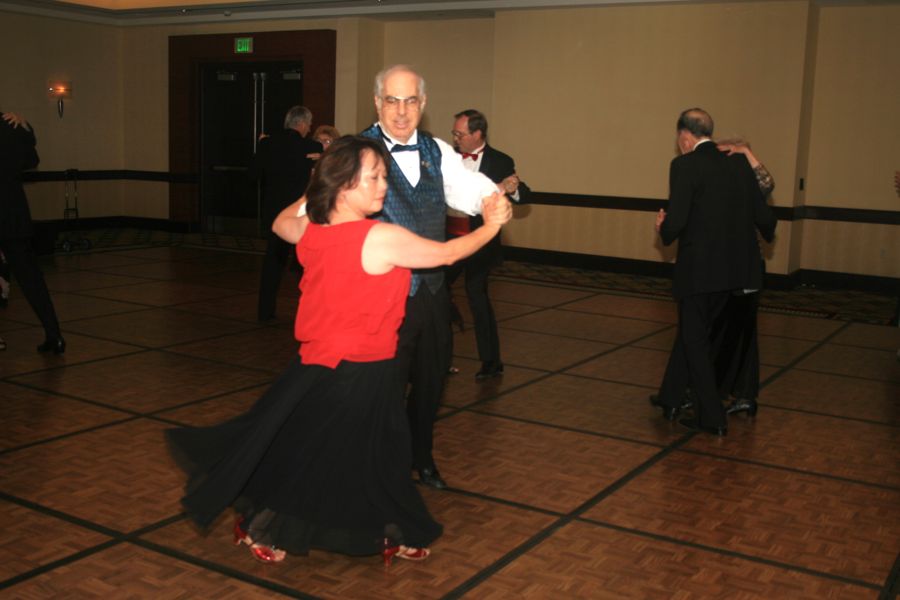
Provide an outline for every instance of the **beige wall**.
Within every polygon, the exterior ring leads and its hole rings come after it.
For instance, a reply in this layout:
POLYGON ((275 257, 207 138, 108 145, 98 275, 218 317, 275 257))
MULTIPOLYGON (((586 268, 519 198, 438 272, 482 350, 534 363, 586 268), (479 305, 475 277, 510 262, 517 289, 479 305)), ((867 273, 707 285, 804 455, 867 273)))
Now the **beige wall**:
POLYGON ((402 63, 412 65, 426 79, 428 100, 422 127, 448 142, 454 114, 471 107, 484 111, 492 127, 495 116, 492 112, 494 37, 494 24, 492 19, 459 19, 420 23, 411 21, 388 23, 385 28, 385 50, 383 64, 388 65, 402 63), (468 62, 465 56, 473 57, 468 62))
MULTIPOLYGON (((667 195, 667 166, 674 154, 674 122, 680 109, 699 104, 715 116, 717 136, 746 136, 777 179, 774 204, 786 207, 809 205, 898 210, 898 200, 891 187, 891 173, 900 166, 900 78, 900 5, 817 6, 806 0, 763 1, 498 11, 493 18, 382 21, 362 18, 261 21, 185 26, 111 27, 0 12, 0 31, 16 50, 15 60, 2 62, 1 108, 25 113, 37 128, 43 169, 124 169, 164 171, 168 168, 168 35, 311 29, 337 30, 336 126, 344 133, 357 131, 373 121, 371 77, 386 64, 409 62, 427 77, 429 98, 424 127, 446 140, 453 113, 469 106, 485 110, 491 122, 491 142, 515 157, 521 175, 536 191, 662 199, 667 195), (75 96, 61 121, 44 92, 48 78, 58 75, 74 81, 75 96), (805 193, 796 187, 800 177, 807 179, 805 193)), ((648 260, 668 260, 672 251, 660 249, 652 230, 653 213, 568 207, 519 207, 516 219, 503 235, 516 246, 648 260)), ((898 226, 803 221, 781 224, 770 258, 770 272, 785 273, 801 268, 900 276, 898 226)), ((127 182, 85 182, 80 198, 83 216, 124 215, 166 218, 169 194, 166 183, 127 182)), ((62 206, 61 185, 48 183, 28 187, 36 218, 59 218, 62 206)))
POLYGON ((900 4, 858 7, 830 7, 821 9, 815 79, 806 202, 810 205, 899 210, 900 204, 892 182, 894 171, 900 169, 900 4))

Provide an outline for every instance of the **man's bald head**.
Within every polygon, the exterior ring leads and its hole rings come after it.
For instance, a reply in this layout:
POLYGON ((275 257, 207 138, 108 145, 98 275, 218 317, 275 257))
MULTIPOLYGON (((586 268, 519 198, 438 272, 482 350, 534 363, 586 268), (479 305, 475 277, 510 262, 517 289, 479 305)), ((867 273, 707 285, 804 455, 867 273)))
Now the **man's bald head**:
POLYGON ((705 110, 698 108, 693 108, 683 111, 680 115, 676 127, 679 132, 684 131, 688 131, 697 138, 712 137, 714 126, 713 119, 705 110))

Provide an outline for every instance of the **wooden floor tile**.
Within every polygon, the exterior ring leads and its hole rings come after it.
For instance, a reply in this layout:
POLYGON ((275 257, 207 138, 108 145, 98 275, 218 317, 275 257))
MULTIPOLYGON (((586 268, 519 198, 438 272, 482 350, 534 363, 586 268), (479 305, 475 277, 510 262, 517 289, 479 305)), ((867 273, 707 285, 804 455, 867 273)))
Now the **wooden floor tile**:
POLYGON ((151 281, 143 283, 125 286, 98 288, 84 291, 85 294, 96 297, 118 300, 151 306, 166 306, 197 301, 220 296, 226 293, 220 288, 193 284, 182 281, 151 281))
POLYGON ((165 308, 157 308, 135 313, 121 314, 85 319, 67 324, 66 330, 116 341, 154 348, 189 342, 255 328, 255 324, 165 308))
POLYGON ((103 267, 95 269, 99 272, 155 280, 173 280, 178 279, 193 280, 199 276, 224 272, 230 270, 226 265, 211 265, 198 262, 182 261, 165 261, 161 262, 151 262, 128 265, 119 265, 103 267))
POLYGON ((772 408, 762 407, 755 420, 733 415, 729 417, 728 443, 722 444, 712 436, 697 436, 692 439, 686 448, 747 460, 789 467, 800 470, 900 488, 900 428, 772 408))
POLYGON ((789 364, 814 347, 815 342, 781 337, 762 335, 758 335, 759 342, 760 362, 766 365, 783 366, 789 364))
MULTIPOLYGON (((254 293, 245 293, 236 295, 230 294, 220 297, 174 306, 171 310, 176 310, 211 316, 218 318, 238 320, 253 323, 257 323, 257 310, 258 296, 254 293)), ((279 306, 279 313, 293 321, 294 315, 288 316, 288 306, 279 306)))
POLYGON ((769 600, 775 598, 798 600, 817 600, 828 598, 848 600, 875 599, 879 593, 871 588, 818 578, 807 574, 647 538, 576 521, 562 528, 536 547, 464 596, 474 600, 497 600, 509 598, 543 599, 547 598, 636 599, 710 599, 733 598, 769 600))
POLYGON ((567 373, 643 386, 652 390, 657 389, 663 378, 669 357, 669 352, 633 347, 619 348, 571 369, 567 373))
POLYGON ((829 343, 868 347, 897 352, 900 347, 900 327, 892 326, 857 323, 851 323, 848 327, 831 339, 829 343))
POLYGON ((244 367, 269 371, 275 374, 282 373, 298 354, 298 343, 290 330, 271 327, 264 327, 219 337, 214 339, 172 346, 167 349, 172 352, 208 359, 244 367))
POLYGON ((0 450, 4 450, 127 418, 132 415, 118 411, 95 406, 91 404, 36 391, 25 387, 0 382, 0 421, 3 425, 3 434, 0 438, 0 450))
POLYGON ((450 486, 563 513, 573 510, 602 489, 659 451, 655 447, 513 421, 496 417, 466 413, 459 413, 438 422, 435 431, 435 455, 442 474, 450 486))
MULTIPOLYGON (((36 353, 44 333, 15 285, 9 308, 0 311, 0 333, 10 345, 0 356, 0 554, 0 598, 273 598, 285 591, 304 597, 350 600, 413 598, 737 598, 795 599, 887 597, 900 549, 900 363, 896 358, 900 329, 774 312, 764 302, 759 317, 762 390, 758 417, 731 416, 727 438, 691 434, 676 422, 665 421, 647 399, 659 384, 676 332, 676 304, 661 294, 666 285, 640 277, 627 292, 608 291, 626 277, 581 273, 566 280, 537 268, 506 271, 489 285, 500 328, 504 376, 480 382, 473 378, 480 366, 462 279, 452 292, 468 328, 454 332, 454 363, 462 372, 448 377, 435 431, 434 456, 451 489, 418 488, 444 531, 424 563, 398 561, 385 571, 378 556, 350 557, 315 551, 276 566, 260 564, 231 542, 231 515, 225 513, 206 535, 180 516, 184 477, 168 454, 163 431, 174 424, 211 425, 241 414, 254 404, 297 351, 292 328, 298 299, 297 274, 286 269, 277 292, 277 318, 257 324, 257 297, 264 240, 213 237, 235 252, 201 246, 205 235, 193 234, 195 246, 161 245, 40 257, 69 347, 62 357, 36 353), (135 541, 104 537, 98 530, 132 533, 144 527, 149 531, 135 541)), ((792 302, 784 291, 770 301, 792 302)))
POLYGON ((145 263, 149 259, 126 256, 118 252, 91 252, 87 253, 64 254, 60 253, 42 257, 42 269, 54 268, 61 271, 82 270, 94 270, 111 266, 129 265, 145 263))
MULTIPOLYGON (((526 314, 543 310, 541 307, 518 303, 499 301, 491 299, 491 306, 494 311, 496 320, 499 322, 526 314)), ((471 311, 464 290, 460 289, 453 294, 454 303, 460 311, 464 319, 465 326, 469 329, 473 327, 473 320, 471 311)), ((454 332, 458 331, 454 327, 454 332)))
POLYGON ((447 377, 442 403, 446 407, 460 407, 469 405, 480 400, 494 397, 512 388, 517 387, 546 375, 544 371, 514 367, 506 364, 502 376, 480 381, 475 379, 475 375, 481 368, 481 362, 473 359, 455 357, 452 364, 461 371, 457 374, 447 377))
POLYGON ((273 377, 270 373, 210 362, 170 353, 158 352, 143 353, 77 365, 61 370, 41 372, 14 378, 13 381, 45 390, 90 400, 110 406, 145 413, 152 412, 210 396, 270 382, 273 377))
MULTIPOLYGON (((231 271, 225 274, 201 274, 195 277, 192 282, 198 285, 223 289, 240 291, 240 292, 257 294, 259 286, 259 272, 256 270, 243 270, 239 271, 231 271)), ((289 285, 293 294, 296 296, 297 292, 297 279, 289 280, 286 284, 283 280, 282 285, 289 285)), ((285 278, 289 279, 289 274, 285 274, 285 278)), ((254 316, 256 314, 254 305, 254 316)))
POLYGON ((583 300, 579 300, 566 304, 562 308, 567 310, 588 312, 590 313, 631 318, 671 324, 677 324, 677 311, 676 304, 670 300, 658 300, 621 295, 599 294, 583 300))
POLYGON ((84 336, 64 329, 64 334, 67 344, 66 352, 61 355, 37 352, 36 347, 44 342, 45 334, 42 328, 18 329, 2 333, 8 347, 0 356, 0 377, 4 378, 42 370, 54 370, 54 374, 46 376, 51 379, 63 376, 60 368, 132 352, 141 350, 137 346, 84 336))
POLYGON ((646 348, 664 351, 668 353, 672 350, 677 333, 677 327, 673 326, 660 332, 636 341, 632 345, 636 347, 646 348))
POLYGON ((559 287, 535 284, 522 283, 500 280, 492 280, 490 284, 491 299, 534 306, 550 307, 555 306, 591 296, 595 292, 565 289, 559 287))
POLYGON ((814 412, 880 422, 896 426, 900 425, 900 383, 872 380, 863 380, 858 378, 799 370, 791 370, 766 386, 761 393, 761 399, 764 403, 787 408, 794 408, 814 412))
POLYGON ((111 598, 146 599, 214 598, 218 600, 270 600, 276 596, 273 592, 156 552, 128 544, 120 544, 19 584, 6 591, 11 597, 24 600, 52 598, 69 598, 106 600, 111 598))
POLYGON ((212 257, 221 256, 222 252, 203 248, 184 246, 158 246, 156 247, 137 248, 118 251, 119 256, 131 257, 149 260, 189 260, 207 257, 212 257))
MULTIPOLYGON (((50 294, 59 320, 65 328, 69 321, 99 316, 145 309, 143 306, 130 303, 108 300, 86 296, 76 293, 68 293, 61 292, 50 294)), ((0 313, 13 319, 37 325, 39 321, 23 297, 17 296, 12 300, 10 305, 0 313)))
POLYGON ((683 436, 685 431, 675 423, 668 422, 661 418, 659 408, 651 406, 648 400, 650 390, 640 387, 564 375, 556 375, 478 406, 478 410, 533 421, 551 424, 562 427, 623 437, 662 445, 670 443, 683 436))
MULTIPOLYGON (((99 290, 119 288, 120 293, 125 293, 133 285, 140 285, 146 283, 148 279, 88 271, 79 271, 75 272, 52 272, 43 274, 51 295, 61 292, 99 292, 99 290)), ((132 299, 128 297, 116 298, 115 293, 111 293, 108 298, 128 301, 132 299)))
POLYGON ((273 567, 256 563, 244 547, 235 547, 231 541, 232 516, 228 513, 219 519, 205 536, 185 520, 146 535, 147 540, 195 555, 202 555, 204 559, 321 598, 344 600, 395 599, 399 597, 430 599, 439 598, 523 543, 553 521, 554 517, 448 492, 434 492, 424 491, 425 500, 435 519, 444 525, 444 533, 431 547, 433 554, 423 562, 395 561, 389 569, 385 569, 379 556, 352 557, 314 550, 307 556, 288 556, 283 563, 273 567))
POLYGON ((897 359, 896 350, 884 350, 843 346, 835 344, 825 344, 799 363, 796 368, 842 375, 847 375, 882 381, 900 382, 900 363, 897 359))
POLYGON ((135 420, 0 455, 0 489, 11 495, 78 518, 85 519, 117 531, 127 532, 177 514, 184 481, 183 475, 167 453, 163 436, 164 425, 147 420, 135 420))
MULTIPOLYGON (((84 528, 11 502, 0 500, 0 522, 3 528, 0 538, 0 581, 20 575, 109 540, 108 537, 89 529, 84 528)), ((18 598, 23 596, 12 595, 9 591, 0 591, 0 596, 7 598, 18 598)))
POLYGON ((505 329, 512 329, 618 344, 624 344, 666 328, 667 324, 641 320, 607 316, 564 310, 547 310, 507 320, 502 323, 505 329))
POLYGON ((158 417, 176 422, 184 425, 197 426, 209 426, 221 423, 244 413, 262 396, 270 385, 262 385, 246 390, 220 396, 204 401, 191 404, 187 406, 167 410, 157 413, 158 417))
POLYGON ((760 335, 769 335, 816 341, 820 341, 844 326, 843 322, 839 321, 790 315, 768 312, 760 310, 758 314, 758 330, 760 335))
MULTIPOLYGON (((895 560, 900 543, 900 492, 686 453, 676 452, 646 471, 584 514, 586 518, 815 570, 881 585, 895 560)), ((731 442, 726 438, 719 441, 723 446, 731 442)))
MULTIPOLYGON (((553 371, 566 368, 600 353, 615 348, 613 344, 554 336, 545 334, 507 329, 500 324, 501 356, 505 364, 549 371, 553 371)), ((456 355, 474 359, 478 357, 474 334, 470 329, 465 332, 454 336, 454 351, 456 355)))

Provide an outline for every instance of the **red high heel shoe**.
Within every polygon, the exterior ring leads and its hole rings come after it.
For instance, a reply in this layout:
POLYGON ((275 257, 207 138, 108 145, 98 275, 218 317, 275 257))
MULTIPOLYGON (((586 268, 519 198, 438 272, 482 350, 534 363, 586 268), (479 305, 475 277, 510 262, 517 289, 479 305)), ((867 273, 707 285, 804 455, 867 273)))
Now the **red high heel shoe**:
POLYGON ((401 559, 413 561, 424 561, 430 554, 430 549, 426 548, 414 548, 401 545, 392 545, 390 539, 385 538, 382 554, 385 567, 389 567, 392 563, 393 556, 395 556, 401 559))
POLYGON ((268 564, 282 562, 286 556, 286 552, 273 546, 267 546, 253 542, 252 538, 248 534, 242 527, 244 521, 243 517, 238 517, 235 522, 234 529, 234 541, 235 545, 246 544, 253 558, 260 562, 268 564))

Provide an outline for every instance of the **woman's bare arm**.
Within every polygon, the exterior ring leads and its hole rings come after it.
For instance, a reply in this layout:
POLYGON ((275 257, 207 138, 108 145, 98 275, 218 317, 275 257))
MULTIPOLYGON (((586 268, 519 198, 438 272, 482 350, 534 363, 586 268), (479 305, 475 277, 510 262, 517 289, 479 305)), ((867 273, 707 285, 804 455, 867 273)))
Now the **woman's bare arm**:
POLYGON ((282 239, 288 243, 295 244, 301 239, 309 222, 308 217, 305 216, 305 207, 303 211, 300 206, 305 206, 306 198, 304 196, 281 211, 274 221, 272 227, 272 231, 282 239), (303 216, 298 216, 301 212, 303 216))

